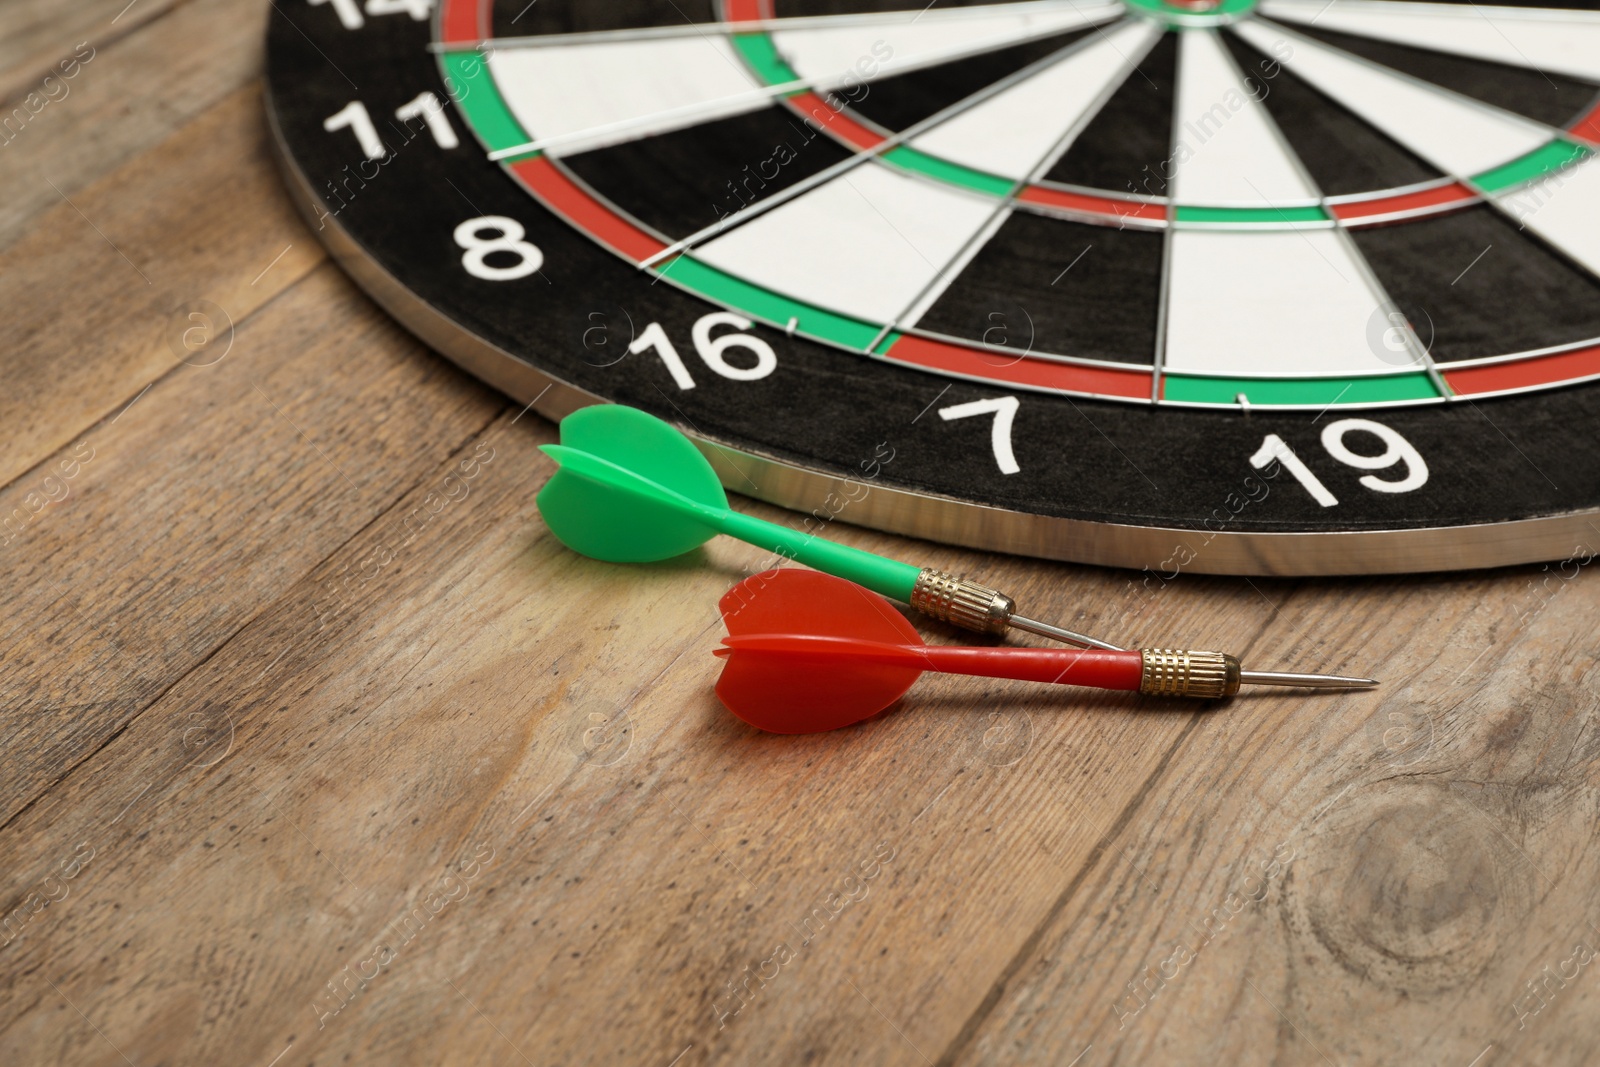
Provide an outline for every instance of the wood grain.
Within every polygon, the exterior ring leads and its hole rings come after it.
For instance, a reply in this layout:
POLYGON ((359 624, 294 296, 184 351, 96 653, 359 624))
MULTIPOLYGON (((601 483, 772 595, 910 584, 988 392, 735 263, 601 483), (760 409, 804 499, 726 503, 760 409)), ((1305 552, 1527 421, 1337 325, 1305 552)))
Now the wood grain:
POLYGON ((19 312, 15 344, 8 352, 7 389, 0 396, 0 421, 7 427, 8 446, 0 458, 0 482, 6 482, 64 447, 95 421, 114 416, 147 385, 175 368, 207 362, 216 352, 190 352, 205 336, 225 341, 227 320, 236 327, 326 257, 283 198, 265 157, 266 147, 258 87, 250 86, 225 99, 182 130, 80 193, 41 212, 32 231, 0 254, 0 301, 19 312), (188 316, 197 310, 216 322, 185 346, 185 332, 202 325, 188 316))
MULTIPOLYGON (((41 213, 79 195, 79 191, 188 126, 198 116, 259 78, 264 17, 261 5, 245 0, 202 0, 166 6, 140 0, 116 26, 119 31, 138 16, 148 23, 161 16, 147 31, 68 37, 41 61, 57 84, 44 85, 44 74, 30 66, 21 69, 29 80, 9 94, 7 111, 26 104, 27 93, 37 93, 32 104, 40 109, 0 139, 0 183, 8 193, 0 203, 0 249, 37 224, 41 213), (76 61, 73 76, 63 78, 59 63, 76 61), (78 53, 93 57, 76 63, 78 53)), ((190 206, 207 193, 199 174, 173 206, 190 206)), ((169 160, 160 173, 171 183, 182 184, 182 171, 169 160)), ((212 133, 202 126, 187 131, 190 138, 212 133)), ((242 132, 253 133, 254 122, 241 122, 242 132)), ((97 218, 92 207, 80 204, 90 218, 97 218)), ((251 220, 237 219, 230 223, 247 226, 251 220)), ((89 26, 111 26, 105 19, 89 26)))
POLYGON ((13 106, 28 92, 36 89, 61 59, 71 55, 81 42, 91 41, 105 45, 135 35, 185 1, 175 0, 83 0, 68 6, 49 0, 10 0, 5 9, 5 34, 0 39, 0 101, 13 106))
MULTIPOLYGON (((576 558, 547 535, 533 506, 555 430, 430 356, 350 287, 295 218, 268 162, 257 84, 259 4, 145 1, 105 48, 25 158, 1 148, 0 293, 16 318, 0 412, 5 434, 0 544, 0 1063, 790 1064, 1578 1064, 1595 1060, 1596 867, 1595 582, 1585 567, 1432 578, 1293 583, 1181 577, 1157 590, 1114 572, 979 555, 835 525, 838 540, 993 581, 1038 615, 1125 642, 1226 647, 1261 665, 1375 671, 1386 686, 1356 697, 1250 696, 1213 710, 996 682, 925 678, 895 712, 843 732, 796 739, 757 735, 715 704, 716 597, 763 555, 723 541, 669 565, 620 568, 576 558), (206 300, 234 320, 230 347, 175 348, 168 331, 206 300), (76 175, 48 198, 31 185, 30 165, 76 175)), ((58 40, 105 25, 116 12, 87 4, 61 23, 30 2, 0 11, 0 73, 22 85, 58 40)))
POLYGON ((1228 715, 1208 718, 1173 760, 1160 790, 1114 843, 1115 853, 1015 966, 998 1008, 970 1027, 951 1059, 1052 1061, 1042 1050, 1094 1044, 1097 1063, 1470 1062, 1492 1045, 1496 1062, 1580 1063, 1593 1060, 1595 992, 1576 973, 1575 945, 1596 946, 1595 859, 1583 845, 1596 831, 1595 663, 1590 642, 1577 634, 1596 606, 1576 584, 1522 624, 1515 609, 1521 575, 1353 584, 1292 602, 1274 624, 1272 651, 1290 657, 1318 641, 1359 648, 1389 685, 1324 711, 1243 700, 1228 715), (1536 997, 1529 992, 1546 967, 1566 976, 1536 997))
POLYGON ((373 313, 331 321, 318 311, 353 298, 346 283, 328 266, 239 330, 225 360, 164 376, 115 421, 92 429, 73 447, 0 495, 0 514, 31 517, 3 550, 9 653, 0 680, 14 718, 0 757, 0 817, 8 816, 111 735, 302 575, 409 489, 435 464, 439 450, 453 448, 492 417, 499 401, 444 370, 373 313), (32 513, 29 504, 48 498, 52 481, 61 500, 32 513), (60 466, 78 456, 80 472, 69 480, 60 466))

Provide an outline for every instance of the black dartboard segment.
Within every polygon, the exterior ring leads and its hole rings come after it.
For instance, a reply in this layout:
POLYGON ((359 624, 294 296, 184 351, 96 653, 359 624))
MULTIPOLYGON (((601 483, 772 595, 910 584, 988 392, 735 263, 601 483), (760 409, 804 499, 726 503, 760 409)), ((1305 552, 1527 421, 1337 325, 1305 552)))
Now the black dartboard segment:
POLYGON ((1600 452, 1589 444, 1600 402, 1600 109, 1567 105, 1600 86, 1600 14, 1584 7, 1502 8, 1333 0, 1093 0, 924 5, 882 0, 496 4, 483 0, 289 0, 274 6, 268 40, 269 107, 291 187, 342 264, 394 314, 449 357, 552 417, 599 399, 636 405, 677 423, 709 448, 730 488, 826 516, 969 545, 1159 570, 1314 573, 1442 569, 1559 557, 1599 535, 1600 452), (1529 71, 1545 71, 1561 94, 1562 116, 1525 102, 1529 71), (841 509, 840 478, 868 483, 841 509))

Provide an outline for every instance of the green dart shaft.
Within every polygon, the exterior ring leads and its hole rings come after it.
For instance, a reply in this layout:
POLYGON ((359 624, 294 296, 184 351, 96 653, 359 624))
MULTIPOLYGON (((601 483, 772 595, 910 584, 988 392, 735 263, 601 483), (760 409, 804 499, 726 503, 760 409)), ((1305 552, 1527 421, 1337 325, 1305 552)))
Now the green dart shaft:
POLYGON ((909 603, 922 568, 839 544, 722 507, 715 507, 692 500, 670 488, 598 456, 566 446, 552 445, 544 448, 567 471, 602 485, 627 488, 657 504, 665 505, 692 516, 711 529, 794 560, 812 568, 855 582, 891 599, 909 603))
POLYGON ((811 568, 848 580, 894 600, 909 603, 922 568, 803 533, 727 509, 718 526, 720 532, 793 559, 811 568))

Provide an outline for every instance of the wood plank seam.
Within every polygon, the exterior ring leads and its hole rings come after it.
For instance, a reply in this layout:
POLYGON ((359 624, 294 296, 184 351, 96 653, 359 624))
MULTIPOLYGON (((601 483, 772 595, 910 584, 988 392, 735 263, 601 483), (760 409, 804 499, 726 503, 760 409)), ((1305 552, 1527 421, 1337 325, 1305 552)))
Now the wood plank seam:
POLYGON ((1027 936, 1019 944, 1011 959, 991 983, 990 988, 936 1061, 936 1067, 952 1067, 972 1043, 981 1027, 1005 995, 1007 988, 1038 948, 1047 930, 1065 909, 1081 886, 1095 870, 1112 844, 1132 820, 1181 747, 1210 712, 1199 711, 1192 713, 1190 720, 1134 795, 1097 841, 1080 867, 1027 936))
MULTIPOLYGON (((1163 754, 1162 758, 1093 847, 1080 868, 1018 947, 1012 958, 997 976, 982 1000, 958 1031, 937 1061, 937 1067, 952 1067, 976 1037, 983 1024, 1004 996, 1006 989, 1038 947, 1049 927, 1065 909, 1082 884, 1096 868, 1108 848, 1129 824, 1168 769, 1174 758, 1203 720, 1214 712, 1208 709, 1194 712, 1182 731, 1163 754)), ((1272 616, 1268 616, 1241 649, 1241 654, 1247 656, 1271 625, 1272 616)), ((1296 583, 1284 600, 1294 595, 1303 583, 1296 583)))
POLYGON ((85 317, 28 322, 13 379, 14 389, 0 400, 17 440, 0 473, 10 484, 15 469, 70 443, 60 428, 91 425, 128 404, 144 386, 168 373, 189 354, 177 335, 189 320, 176 318, 204 298, 222 302, 234 329, 251 319, 252 310, 326 260, 326 251, 307 235, 292 243, 295 252, 259 286, 245 284, 283 248, 282 240, 307 233, 269 169, 238 167, 239 157, 257 152, 267 136, 259 121, 260 79, 208 104, 183 124, 71 195, 93 223, 118 239, 110 246, 86 224, 74 208, 54 198, 28 218, 28 228, 0 251, 0 273, 8 299, 23 307, 42 307, 52 287, 76 291, 92 303, 85 317), (104 267, 116 245, 131 243, 135 256, 157 271, 154 288, 122 280, 104 267), (191 245, 191 254, 157 263, 168 243, 231 225, 234 241, 191 245), (176 197, 173 173, 184 173, 222 193, 191 207, 176 197), (92 326, 120 311, 122 322, 165 323, 159 332, 121 330, 103 342, 92 326), (60 364, 51 351, 94 343, 99 359, 60 364), (228 206, 243 196, 255 207, 245 220, 231 220, 228 206), (242 268, 237 261, 247 255, 254 261, 242 268))
MULTIPOLYGON (((19 817, 125 732, 174 688, 196 671, 202 669, 259 618, 293 595, 304 580, 391 513, 424 483, 438 475, 439 467, 435 466, 394 496, 392 500, 358 529, 313 564, 308 565, 300 577, 286 585, 283 594, 273 600, 265 602, 250 616, 186 670, 174 676, 166 686, 148 700, 124 722, 78 759, 7 818, 0 822, 1 834, 19 817)), ((449 467, 469 445, 482 438, 512 408, 509 404, 497 410, 493 416, 456 446, 444 460, 444 466, 449 467)))
MULTIPOLYGON (((116 408, 115 415, 108 412, 87 424, 83 429, 72 435, 80 443, 86 441, 90 435, 117 421, 152 388, 164 382, 189 365, 179 360, 145 384, 126 404, 116 408)), ((310 278, 324 264, 319 261, 233 324, 234 331, 243 327, 310 278)), ((0 494, 7 492, 59 459, 69 448, 77 448, 75 444, 64 447, 42 457, 32 466, 21 470, 12 479, 0 481, 0 494)), ((0 549, 9 544, 9 540, 0 543, 0 549)))
MULTIPOLYGON (((1443 970, 1446 984, 1478 984, 1492 949, 1470 949, 1469 967, 1443 968, 1451 953, 1412 952, 1383 934, 1378 941, 1329 933, 1330 925, 1308 926, 1306 898, 1314 899, 1322 917, 1360 924, 1376 911, 1370 904, 1392 905, 1403 917, 1410 907, 1435 901, 1434 885, 1472 885, 1474 873, 1490 880, 1461 893, 1477 909, 1450 947, 1503 944, 1489 984, 1495 1010, 1501 1009, 1500 989, 1520 988, 1520 977, 1507 984, 1504 979, 1522 967, 1524 910, 1534 896, 1554 896, 1559 881, 1546 881, 1544 891, 1516 889, 1516 883, 1548 870, 1554 879, 1570 881, 1569 854, 1547 868, 1539 850, 1519 839, 1518 828, 1542 829, 1537 809, 1518 812, 1516 803, 1487 808, 1478 789, 1464 789, 1463 782, 1500 779, 1504 792, 1526 804, 1531 782, 1514 772, 1502 778, 1505 752, 1493 753, 1495 774, 1474 766, 1483 756, 1456 728, 1491 722, 1505 707, 1498 699, 1471 703, 1457 689, 1464 680, 1461 662, 1480 660, 1474 642, 1449 638, 1411 641, 1408 627, 1395 648, 1428 664, 1412 677, 1395 683, 1387 702, 1357 703, 1351 713, 1261 721, 1245 715, 1234 730, 1200 730, 1167 772, 1174 782, 1158 796, 1175 818, 1138 824, 1129 849, 1129 864, 1137 874, 1139 862, 1155 866, 1161 887, 1147 894, 1133 877, 1097 876, 1098 889, 1085 889, 1028 968, 1029 982, 1009 997, 1010 1019, 1004 1004, 980 1038, 982 1050, 1042 1047, 1038 1035, 1046 1032, 1050 1044, 1095 1035, 1098 1062, 1147 1062, 1157 1058, 1150 1050, 1169 1042, 1174 1032, 1185 1032, 1196 1041, 1178 1058, 1183 1062, 1318 1062, 1308 1045, 1285 1028, 1280 1035, 1286 1049, 1275 1049, 1266 1021, 1280 1018, 1257 1002, 1241 1008, 1225 1004, 1226 986, 1253 1003, 1257 999, 1239 973, 1243 969, 1306 1033, 1303 1037, 1330 1051, 1343 1062, 1415 1062, 1419 1057, 1409 1052, 1351 1057, 1349 1046, 1335 1050, 1324 1038, 1382 1041, 1404 1040, 1405 1029, 1341 1027, 1349 1018, 1327 1004, 1344 997, 1322 982, 1307 982, 1305 976, 1319 955, 1323 969, 1311 977, 1351 981, 1350 991, 1375 986, 1371 1009, 1409 1011, 1408 999, 1443 970), (1227 888, 1238 888, 1235 875, 1247 858, 1224 844, 1200 864, 1180 837, 1202 825, 1219 840, 1292 840, 1301 852, 1293 872, 1272 887, 1275 900, 1250 920, 1250 937, 1216 944, 1208 967, 1222 967, 1161 1002, 1155 1025, 1124 1045, 1100 1037, 1116 1037, 1116 1019, 1096 1015, 1101 986, 1114 986, 1129 973, 1122 962, 1098 967, 1101 958, 1122 952, 1143 966, 1147 957, 1136 945, 1181 921, 1184 913, 1171 909, 1173 900, 1216 903, 1227 888), (1404 726, 1389 710, 1413 703, 1402 688, 1407 681, 1421 694, 1442 695, 1438 703, 1454 725, 1446 722, 1438 756, 1425 768, 1395 773, 1387 727, 1404 726), (1227 776, 1251 777, 1230 764, 1248 763, 1249 755, 1236 749, 1247 733, 1263 734, 1252 741, 1257 750, 1308 752, 1300 768, 1286 770, 1278 784, 1288 784, 1293 801, 1258 793, 1231 801, 1217 799, 1230 791, 1227 776), (1437 826, 1456 847, 1431 850, 1414 845, 1416 826, 1437 826), (1427 877, 1418 885, 1409 863, 1456 865, 1469 877, 1427 877), (1256 1035, 1251 1057, 1244 1057, 1233 1020, 1253 1016, 1256 1035), (1375 851, 1383 888, 1354 874, 1375 851), (1332 950, 1353 946, 1378 946, 1393 953, 1353 958, 1332 950), (1183 798, 1194 796, 1197 788, 1212 791, 1198 809, 1183 798), (1385 809, 1362 806, 1375 795, 1392 799, 1385 809), (1440 663, 1437 649, 1455 650, 1455 664, 1440 663), (1488 927, 1477 915, 1498 911, 1498 922, 1488 927), (1062 1001, 1061 1018, 1048 1019, 1050 1004, 1062 1001), (1324 729, 1334 735, 1330 742, 1308 743, 1324 729), (1399 824, 1388 822, 1379 811, 1401 812, 1399 824), (1266 830, 1273 822, 1290 827, 1288 834, 1266 830), (1207 1041, 1234 1047, 1226 1051, 1205 1048, 1207 1041), (1141 936, 1138 943, 1130 942, 1119 926, 1141 936), (1108 906, 1117 917, 1101 925, 1108 906), (1304 802, 1307 793, 1320 799, 1310 806, 1304 802), (1376 838, 1383 845, 1370 851, 1366 846, 1376 838), (1455 812, 1438 802, 1447 800, 1461 811, 1455 812), (1306 837, 1314 847, 1304 847, 1296 837, 1306 837), (1464 795, 1453 799, 1452 785, 1464 795), (1218 808, 1234 808, 1225 816, 1218 808)), ((1580 720, 1586 732, 1593 720, 1592 687, 1574 679, 1570 684, 1584 694, 1581 719, 1564 708, 1571 700, 1517 700, 1490 737, 1500 743, 1520 741, 1524 730, 1540 730, 1561 712, 1573 730, 1580 720)), ((1504 583, 1486 579, 1479 586, 1440 593, 1440 600, 1478 606, 1475 630, 1495 648, 1504 648, 1503 612, 1486 593, 1504 583)), ((1552 742, 1531 760, 1539 784, 1551 783, 1549 757, 1571 749, 1573 739, 1552 728, 1545 736, 1552 742)), ((1456 1063, 1472 1058, 1492 1034, 1479 1031, 1488 1017, 1474 1013, 1462 1019, 1457 1052, 1478 1038, 1456 1063)), ((1581 638, 1563 636, 1568 655, 1585 674, 1594 670, 1581 638)), ((1343 619, 1379 617, 1386 606, 1380 593, 1368 612, 1333 609, 1343 619)), ((1553 945, 1535 951, 1525 965, 1536 969, 1543 961, 1538 952, 1564 950, 1559 940, 1567 935, 1557 927, 1553 945)), ((1381 661, 1397 675, 1406 660, 1392 653, 1381 661)), ((1434 1002, 1441 1018, 1448 1017, 1449 1001, 1434 1002)), ((1476 678, 1466 692, 1493 688, 1476 678)), ((1518 679, 1536 673, 1523 667, 1510 669, 1518 679)), ((1550 1062, 1581 1062, 1577 1056, 1556 1056, 1550 1062)), ((1429 922, 1423 933, 1433 937, 1442 927, 1429 922)), ((1417 614, 1427 620, 1436 614, 1425 604, 1417 614)), ((1503 673, 1507 668, 1495 666, 1487 674, 1503 673)), ((1557 922, 1571 924, 1570 912, 1557 922)), ((1432 1054, 1435 1033, 1426 1042, 1432 1054)))
MULTIPOLYGON (((7 72, 7 79, 12 85, 0 97, 0 110, 8 111, 19 101, 26 98, 43 79, 55 75, 54 61, 40 61, 43 65, 34 67, 24 74, 19 67, 7 72)), ((102 48, 109 49, 139 33, 147 27, 154 26, 170 14, 194 0, 174 0, 165 8, 158 10, 141 21, 135 20, 98 40, 87 39, 87 43, 95 47, 97 53, 102 48)), ((70 45, 61 51, 70 51, 70 45)))
MULTIPOLYGON (((649 693, 690 653, 703 651, 704 638, 720 625, 720 618, 715 618, 691 640, 687 641, 671 661, 647 681, 636 688, 612 716, 614 720, 629 716, 630 711, 642 697, 649 693)), ((510 827, 498 835, 501 841, 518 841, 532 823, 523 820, 529 809, 557 794, 585 770, 589 763, 585 757, 577 757, 566 773, 550 785, 512 817, 510 827)), ((489 813, 499 810, 496 803, 510 778, 516 774, 518 768, 508 768, 507 777, 491 791, 485 791, 486 799, 471 822, 472 829, 481 839, 489 813)), ((698 832, 699 828, 690 817, 678 810, 679 816, 698 832)), ((457 845, 463 845, 472 834, 464 832, 457 845)), ((739 874, 748 883, 748 879, 739 874)))

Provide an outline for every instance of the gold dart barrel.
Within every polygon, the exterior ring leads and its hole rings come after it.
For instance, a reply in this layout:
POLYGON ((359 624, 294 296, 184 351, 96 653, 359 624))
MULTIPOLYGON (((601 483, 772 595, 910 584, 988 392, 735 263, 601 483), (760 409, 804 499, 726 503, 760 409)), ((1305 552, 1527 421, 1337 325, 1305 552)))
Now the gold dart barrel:
POLYGON ((933 617, 960 627, 982 633, 1003 634, 1009 626, 1015 604, 1011 598, 995 590, 963 578, 930 569, 923 569, 917 578, 910 601, 913 608, 933 617))
POLYGON ((1207 699, 1217 699, 1237 694, 1241 683, 1240 663, 1232 656, 1217 652, 1162 649, 1143 649, 1140 692, 1147 695, 1207 699))
POLYGON ((913 608, 932 617, 972 631, 1000 635, 1011 627, 1079 647, 1119 651, 1118 647, 1088 636, 1016 615, 1014 598, 977 582, 931 569, 922 569, 914 586, 910 602, 913 608))

